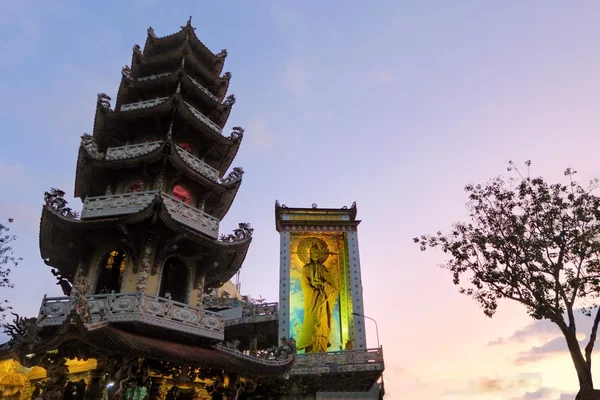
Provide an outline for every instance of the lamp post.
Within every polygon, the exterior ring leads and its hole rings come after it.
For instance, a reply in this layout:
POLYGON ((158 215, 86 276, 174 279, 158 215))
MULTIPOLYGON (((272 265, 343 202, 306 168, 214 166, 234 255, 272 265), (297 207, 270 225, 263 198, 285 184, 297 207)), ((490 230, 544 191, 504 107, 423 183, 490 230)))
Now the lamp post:
POLYGON ((357 316, 365 318, 372 320, 375 324, 376 330, 377 344, 379 349, 381 347, 380 345, 378 331, 378 326, 376 320, 370 317, 366 316, 365 315, 353 312, 352 314, 355 316, 357 316))

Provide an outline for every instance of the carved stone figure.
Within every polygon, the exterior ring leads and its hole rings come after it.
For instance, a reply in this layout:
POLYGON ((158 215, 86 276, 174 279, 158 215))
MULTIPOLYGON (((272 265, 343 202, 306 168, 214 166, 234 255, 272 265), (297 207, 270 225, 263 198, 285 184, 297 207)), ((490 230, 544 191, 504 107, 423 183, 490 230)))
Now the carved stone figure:
POLYGON ((122 76, 128 81, 132 81, 131 70, 129 66, 125 65, 122 69, 122 76))
POLYGON ((239 141, 243 138, 243 135, 245 131, 242 127, 237 126, 232 128, 232 130, 233 130, 229 137, 230 140, 239 141))
POLYGON ((224 242, 234 242, 244 240, 252 237, 253 231, 254 230, 249 223, 240 223, 238 228, 234 230, 233 234, 225 235, 221 235, 220 240, 224 242))
POLYGON ((66 206, 69 204, 64 198, 65 192, 59 189, 52 188, 49 192, 44 192, 44 198, 46 206, 51 208, 59 213, 60 215, 71 218, 79 218, 79 213, 66 206))
POLYGON ((234 167, 232 171, 226 177, 221 180, 221 184, 228 186, 240 182, 244 173, 243 169, 240 167, 234 167))
POLYGON ((235 104, 236 100, 236 98, 234 94, 230 94, 232 95, 227 96, 226 100, 222 103, 227 106, 232 106, 235 104))
POLYGON ((104 93, 99 93, 97 96, 97 102, 103 109, 108 110, 110 109, 110 105, 111 97, 110 97, 104 93))
POLYGON ((310 248, 308 252, 309 257, 302 271, 301 286, 304 297, 304 318, 298 341, 298 349, 305 350, 305 353, 326 352, 328 347, 332 324, 332 313, 337 297, 338 290, 335 277, 324 264, 329 255, 325 242, 316 238, 308 238, 303 240, 298 247, 298 254, 301 260, 306 260, 305 248, 310 244, 310 248))

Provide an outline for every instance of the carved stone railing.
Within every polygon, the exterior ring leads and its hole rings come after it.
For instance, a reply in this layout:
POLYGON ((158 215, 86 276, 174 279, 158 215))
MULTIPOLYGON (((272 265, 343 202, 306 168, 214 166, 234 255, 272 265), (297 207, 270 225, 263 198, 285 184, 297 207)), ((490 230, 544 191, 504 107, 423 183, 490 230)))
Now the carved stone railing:
POLYGON ((243 307, 242 316, 245 317, 268 316, 274 315, 278 316, 278 302, 273 302, 272 303, 254 304, 250 304, 243 307))
POLYGON ((129 111, 153 107, 157 105, 161 104, 169 99, 169 97, 161 97, 163 98, 158 98, 150 100, 140 101, 138 102, 125 104, 121 106, 120 111, 129 111))
POLYGON ((173 197, 163 193, 161 195, 164 204, 171 217, 175 220, 193 229, 216 239, 218 236, 219 225, 220 221, 216 218, 208 214, 182 202, 173 197))
POLYGON ((201 160, 177 145, 174 146, 178 154, 184 161, 187 164, 195 171, 209 179, 216 182, 219 180, 219 171, 205 163, 203 160, 201 160))
POLYGON ((223 352, 226 352, 240 358, 257 363, 274 366, 276 365, 279 366, 285 365, 290 363, 291 357, 288 359, 279 360, 267 359, 251 355, 246 354, 236 349, 233 349, 224 345, 218 344, 214 346, 214 347, 223 352))
POLYGON ((225 316, 225 325, 229 327, 242 324, 261 323, 271 321, 278 321, 278 303, 266 303, 264 304, 250 304, 220 312, 225 316))
MULTIPOLYGON (((102 322, 126 322, 142 324, 169 330, 177 331, 221 341, 224 337, 224 321, 221 315, 196 307, 164 298, 141 293, 119 293, 87 296, 87 301, 91 317, 90 325, 102 322)), ((64 324, 73 309, 74 305, 70 297, 43 298, 37 322, 38 326, 58 326, 64 324)))
POLYGON ((156 198, 158 191, 148 191, 144 192, 138 192, 104 196, 90 197, 86 197, 80 219, 121 215, 138 212, 145 208, 156 198))
POLYGON ((218 134, 222 134, 222 128, 220 127, 211 120, 196 109, 188 103, 184 102, 185 104, 192 113, 196 117, 218 134))
POLYGON ((132 158, 143 155, 148 154, 160 148, 162 141, 156 141, 152 142, 149 142, 129 145, 117 147, 112 147, 107 149, 105 159, 108 160, 120 160, 132 158))
POLYGON ((321 373, 341 373, 357 371, 384 371, 383 349, 371 349, 321 353, 297 354, 295 362, 290 372, 293 375, 299 375, 321 373))
POLYGON ((213 100, 216 102, 218 102, 218 101, 217 97, 213 95, 210 91, 196 81, 195 79, 188 75, 189 78, 195 86, 208 96, 213 100))
POLYGON ((165 76, 171 75, 171 72, 167 72, 165 73, 157 74, 139 78, 136 80, 140 82, 153 80, 161 78, 165 76))

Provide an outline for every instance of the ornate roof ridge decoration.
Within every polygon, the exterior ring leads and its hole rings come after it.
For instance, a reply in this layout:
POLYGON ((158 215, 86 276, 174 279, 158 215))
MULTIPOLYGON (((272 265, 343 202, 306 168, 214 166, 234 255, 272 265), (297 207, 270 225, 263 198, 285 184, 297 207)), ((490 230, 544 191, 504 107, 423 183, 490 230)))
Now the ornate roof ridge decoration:
POLYGON ((104 110, 105 111, 112 111, 110 101, 113 99, 104 93, 98 93, 97 96, 97 103, 100 109, 104 110))
POLYGON ((254 228, 252 228, 250 223, 238 223, 238 228, 234 229, 232 234, 224 235, 223 233, 220 237, 219 240, 223 242, 230 243, 246 241, 251 239, 253 234, 254 228))
POLYGON ((240 142, 242 141, 245 130, 244 128, 237 126, 236 126, 232 128, 232 132, 231 133, 227 138, 235 142, 239 141, 240 142))
POLYGON ((98 147, 94 140, 92 135, 86 133, 81 136, 81 142, 80 147, 92 158, 96 160, 103 160, 105 157, 105 153, 99 151, 98 147))
POLYGON ((232 171, 224 178, 219 181, 220 184, 224 186, 230 187, 237 184, 241 182, 244 172, 242 168, 240 167, 234 167, 232 171))
POLYGON ((68 201, 64 199, 65 192, 59 189, 51 188, 50 191, 44 193, 45 207, 52 210, 57 214, 64 217, 74 219, 79 219, 80 216, 78 212, 75 211, 68 207, 68 201))

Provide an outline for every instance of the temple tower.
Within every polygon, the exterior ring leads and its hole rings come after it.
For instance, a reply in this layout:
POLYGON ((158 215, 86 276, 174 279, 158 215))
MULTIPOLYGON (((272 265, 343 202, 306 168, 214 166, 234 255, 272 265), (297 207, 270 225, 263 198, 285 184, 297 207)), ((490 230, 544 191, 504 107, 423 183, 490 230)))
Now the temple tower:
POLYGON ((165 297, 181 303, 198 306, 207 290, 220 287, 238 271, 250 245, 252 231, 248 224, 241 224, 234 234, 219 236, 219 224, 229 210, 242 181, 242 168, 235 168, 226 176, 242 141, 243 129, 236 126, 228 137, 222 133, 235 101, 234 95, 226 96, 231 74, 222 72, 227 52, 212 53, 195 35, 194 29, 189 21, 177 34, 159 38, 150 27, 144 49, 134 45, 131 66, 124 67, 114 110, 107 95, 99 93, 93 133, 82 137, 75 178, 75 196, 84 201, 80 219, 69 218, 61 207, 61 193, 49 193, 43 215, 40 241, 42 256, 64 282, 85 281, 87 294, 139 292, 165 297))
POLYGON ((312 208, 290 208, 277 202, 275 210, 276 214, 276 227, 280 235, 280 315, 279 336, 296 340, 299 353, 304 353, 366 349, 366 339, 363 312, 363 299, 357 229, 360 221, 356 219, 357 210, 354 202, 350 208, 334 209, 319 208, 314 203, 312 208))
POLYGON ((383 392, 383 387, 376 384, 384 369, 382 348, 367 349, 359 248, 357 232, 358 224, 356 203, 340 209, 319 208, 314 203, 311 208, 291 208, 276 202, 275 207, 276 228, 280 235, 280 267, 279 338, 294 338, 297 350, 296 362, 290 373, 295 381, 311 384, 317 399, 340 398, 379 398, 383 392), (320 381, 313 380, 316 374, 322 376, 320 381))

